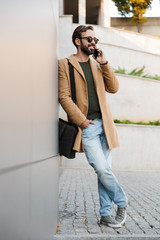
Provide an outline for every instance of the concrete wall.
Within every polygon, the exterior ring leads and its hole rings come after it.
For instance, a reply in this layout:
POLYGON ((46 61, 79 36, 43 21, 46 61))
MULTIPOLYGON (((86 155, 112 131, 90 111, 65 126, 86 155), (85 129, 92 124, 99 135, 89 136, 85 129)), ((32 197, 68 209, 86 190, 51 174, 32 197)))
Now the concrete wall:
POLYGON ((59 58, 65 58, 71 55, 72 52, 76 52, 76 50, 72 42, 73 25, 72 23, 73 19, 72 15, 64 15, 59 17, 59 58))
MULTIPOLYGON (((136 33, 127 31, 124 31, 112 28, 106 28, 99 26, 94 26, 96 35, 100 40, 99 47, 103 49, 112 67, 117 68, 119 67, 124 68, 128 71, 130 71, 137 67, 140 68, 144 65, 146 68, 146 72, 150 74, 155 75, 155 74, 160 75, 160 43, 159 39, 141 34, 136 33)), ((60 35, 59 50, 59 57, 62 58, 76 52, 76 50, 71 41, 72 34, 74 29, 79 25, 76 24, 72 24, 72 16, 61 16, 59 22, 60 35), (63 43, 65 38, 65 44, 63 43)))
POLYGON ((159 105, 160 99, 160 81, 141 78, 139 77, 124 75, 120 74, 116 74, 117 77, 119 82, 119 90, 116 94, 112 94, 106 93, 108 101, 112 110, 113 118, 116 119, 124 120, 129 119, 129 120, 137 122, 138 121, 147 122, 151 121, 160 120, 160 112, 159 108, 160 104, 159 105))
POLYGON ((160 127, 156 126, 145 126, 131 125, 117 124, 117 129, 120 142, 120 147, 113 149, 113 157, 112 166, 114 170, 137 171, 160 171, 160 153, 159 149, 160 135, 160 127))
POLYGON ((46 240, 51 239, 56 229, 57 222, 58 190, 58 167, 59 159, 57 155, 57 120, 58 116, 57 91, 57 45, 58 1, 40 0, 1 0, 0 3, 0 69, 0 140, 0 240, 46 240))
POLYGON ((99 46, 103 49, 112 67, 117 68, 119 67, 124 68, 128 71, 130 71, 137 67, 140 68, 144 65, 146 68, 146 72, 150 74, 155 75, 155 74, 160 75, 160 42, 158 38, 150 37, 140 34, 132 32, 114 29, 112 28, 108 29, 96 26, 95 27, 95 31, 97 36, 100 40, 99 46))
MULTIPOLYGON (((142 25, 142 34, 147 34, 155 36, 160 35, 160 18, 158 17, 148 17, 147 20, 147 22, 142 25)), ((111 19, 111 27, 117 28, 119 29, 123 29, 125 30, 137 32, 137 30, 136 26, 133 26, 131 22, 131 18, 114 17, 112 18, 111 19)))

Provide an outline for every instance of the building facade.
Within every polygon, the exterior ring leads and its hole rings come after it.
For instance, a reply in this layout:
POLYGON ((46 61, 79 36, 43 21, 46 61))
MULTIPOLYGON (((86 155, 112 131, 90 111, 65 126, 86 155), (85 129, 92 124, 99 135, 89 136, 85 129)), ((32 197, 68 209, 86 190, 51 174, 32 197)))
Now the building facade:
POLYGON ((109 7, 109 0, 60 0, 59 3, 60 9, 59 7, 59 12, 60 16, 65 15, 73 15, 73 23, 86 24, 97 24, 106 27, 110 27, 109 7))

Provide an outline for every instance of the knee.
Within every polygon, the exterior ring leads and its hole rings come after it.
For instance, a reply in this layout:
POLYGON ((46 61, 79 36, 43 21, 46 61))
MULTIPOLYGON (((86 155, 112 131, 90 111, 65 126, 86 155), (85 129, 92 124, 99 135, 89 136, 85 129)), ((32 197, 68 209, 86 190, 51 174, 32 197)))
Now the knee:
POLYGON ((99 178, 100 178, 107 174, 108 176, 110 173, 110 169, 109 168, 105 169, 103 168, 99 168, 101 169, 97 169, 96 172, 99 178))
POLYGON ((100 168, 102 169, 97 169, 96 172, 98 176, 98 177, 102 177, 106 172, 106 169, 104 169, 100 168))

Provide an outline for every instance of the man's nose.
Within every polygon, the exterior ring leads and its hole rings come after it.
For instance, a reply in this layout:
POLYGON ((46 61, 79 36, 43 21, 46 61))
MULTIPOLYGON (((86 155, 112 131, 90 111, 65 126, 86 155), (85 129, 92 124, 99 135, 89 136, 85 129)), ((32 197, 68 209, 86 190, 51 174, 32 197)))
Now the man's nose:
POLYGON ((91 44, 94 45, 95 45, 95 43, 94 39, 92 39, 91 44))

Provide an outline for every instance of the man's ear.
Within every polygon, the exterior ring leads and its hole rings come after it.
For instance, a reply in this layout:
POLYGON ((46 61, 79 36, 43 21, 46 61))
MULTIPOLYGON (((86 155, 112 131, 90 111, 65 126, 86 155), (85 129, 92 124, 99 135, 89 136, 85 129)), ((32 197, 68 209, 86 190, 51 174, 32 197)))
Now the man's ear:
POLYGON ((77 47, 81 45, 81 42, 79 38, 77 38, 76 37, 75 42, 77 46, 77 47))

